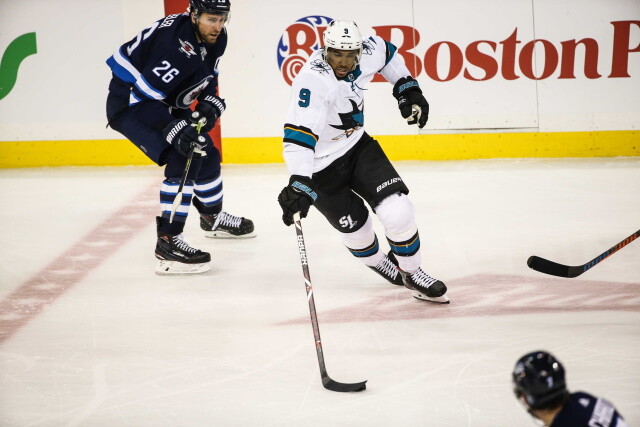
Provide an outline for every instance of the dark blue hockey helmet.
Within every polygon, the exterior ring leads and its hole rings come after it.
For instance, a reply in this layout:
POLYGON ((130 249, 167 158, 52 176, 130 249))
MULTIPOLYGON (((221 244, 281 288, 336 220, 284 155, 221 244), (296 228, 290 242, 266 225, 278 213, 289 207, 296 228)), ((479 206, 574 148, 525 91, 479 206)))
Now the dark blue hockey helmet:
POLYGON ((190 11, 195 13, 196 15, 200 15, 201 13, 218 14, 228 14, 230 11, 230 0, 189 0, 190 7, 190 11))
POLYGON ((559 406, 569 394, 566 386, 564 366, 552 355, 545 351, 535 351, 522 356, 516 363, 512 376, 514 392, 517 398, 530 410, 547 409, 559 406))

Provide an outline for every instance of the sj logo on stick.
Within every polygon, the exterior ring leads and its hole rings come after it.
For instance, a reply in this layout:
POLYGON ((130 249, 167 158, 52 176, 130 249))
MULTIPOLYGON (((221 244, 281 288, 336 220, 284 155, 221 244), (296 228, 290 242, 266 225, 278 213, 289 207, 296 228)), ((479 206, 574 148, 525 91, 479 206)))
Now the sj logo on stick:
POLYGON ((18 37, 9 44, 2 56, 0 63, 0 100, 7 96, 13 88, 16 82, 20 65, 25 58, 29 56, 37 53, 36 38, 36 33, 27 33, 18 37))

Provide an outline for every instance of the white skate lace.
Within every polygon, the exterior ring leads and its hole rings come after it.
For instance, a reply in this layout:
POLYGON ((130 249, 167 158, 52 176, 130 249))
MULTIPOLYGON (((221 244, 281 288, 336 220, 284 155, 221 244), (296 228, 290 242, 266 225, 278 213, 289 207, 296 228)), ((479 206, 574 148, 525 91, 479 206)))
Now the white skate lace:
POLYGON ((396 276, 397 276, 398 272, 397 268, 387 256, 383 256, 385 257, 376 265, 376 269, 381 272, 395 280, 396 276))
POLYGON ((225 212, 220 212, 217 216, 212 228, 215 230, 221 225, 234 228, 239 228, 242 218, 229 214, 225 212))
POLYGON ((432 278, 432 277, 425 273, 422 269, 419 269, 411 275, 411 279, 418 285, 422 287, 427 288, 437 281, 437 279, 432 278))
POLYGON ((197 252, 198 250, 194 248, 190 247, 190 245, 184 239, 182 234, 173 237, 173 241, 176 246, 180 249, 186 252, 193 253, 197 252))

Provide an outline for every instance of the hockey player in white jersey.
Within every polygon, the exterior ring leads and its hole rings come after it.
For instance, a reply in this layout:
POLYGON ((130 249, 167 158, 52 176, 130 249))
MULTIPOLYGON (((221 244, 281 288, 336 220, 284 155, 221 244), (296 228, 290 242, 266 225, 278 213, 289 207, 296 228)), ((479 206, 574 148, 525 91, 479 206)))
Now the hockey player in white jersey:
POLYGON ((315 206, 340 233, 342 241, 351 253, 392 284, 406 286, 417 299, 448 304, 445 283, 426 274, 421 268, 420 240, 413 206, 407 195, 409 191, 376 140, 364 131, 364 99, 365 87, 379 71, 392 85, 402 115, 409 123, 424 127, 428 119, 429 107, 416 80, 412 78, 402 58, 396 54, 396 47, 378 36, 363 39, 355 22, 337 20, 330 23, 323 36, 325 47, 314 52, 292 82, 292 96, 284 128, 284 158, 290 174, 289 184, 280 192, 278 200, 283 211, 283 222, 290 226, 297 211, 305 218, 311 205, 315 206), (383 225, 390 248, 388 255, 382 252, 364 201, 371 207, 383 225))

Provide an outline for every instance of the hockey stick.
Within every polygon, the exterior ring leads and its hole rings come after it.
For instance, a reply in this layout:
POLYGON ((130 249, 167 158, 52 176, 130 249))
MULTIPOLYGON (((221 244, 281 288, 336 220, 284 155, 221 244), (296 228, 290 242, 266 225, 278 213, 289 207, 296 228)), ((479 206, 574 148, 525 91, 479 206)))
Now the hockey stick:
MULTIPOLYGON (((178 208, 182 201, 182 192, 194 154, 195 150, 195 146, 192 146, 187 157, 187 161, 185 167, 178 190, 178 192, 174 198, 172 205, 169 222, 172 223, 176 212, 178 208)), ((192 126, 195 126, 198 134, 200 134, 201 129, 207 120, 203 117, 198 120, 198 123, 193 123, 192 126)), ((194 111, 191 116, 192 120, 196 120, 199 116, 199 112, 194 111)))
POLYGON ((578 266, 569 266, 561 264, 536 256, 531 256, 527 261, 527 265, 532 269, 546 274, 568 278, 573 278, 580 275, 608 257, 633 241, 640 236, 640 229, 633 234, 585 264, 578 266))
POLYGON ((361 391, 366 389, 366 380, 358 383, 342 383, 335 381, 328 376, 324 359, 315 305, 306 252, 302 230, 300 213, 296 212, 293 217, 298 241, 298 249, 300 257, 309 307, 317 354, 323 386, 328 390, 340 392, 354 392, 361 391))

